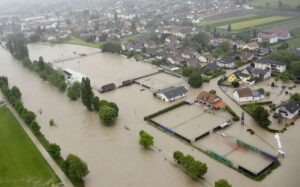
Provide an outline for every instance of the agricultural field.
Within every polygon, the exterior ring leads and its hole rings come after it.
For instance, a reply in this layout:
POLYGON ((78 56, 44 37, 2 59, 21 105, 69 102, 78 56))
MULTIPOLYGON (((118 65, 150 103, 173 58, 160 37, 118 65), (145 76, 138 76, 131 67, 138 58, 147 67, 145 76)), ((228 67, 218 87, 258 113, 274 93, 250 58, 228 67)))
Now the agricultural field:
POLYGON ((27 135, 11 112, 5 107, 0 107, 0 146, 1 150, 0 157, 1 162, 0 167, 0 187, 42 187, 49 187, 59 182, 58 178, 41 154, 27 135))
MULTIPOLYGON (((255 27, 266 24, 268 24, 272 23, 286 20, 291 19, 291 17, 277 16, 272 16, 270 17, 254 19, 246 21, 238 22, 231 24, 231 29, 234 31, 236 31, 250 28, 255 27)), ((224 29, 224 30, 228 28, 228 24, 218 27, 220 29, 224 29)))
POLYGON ((231 23, 236 22, 248 20, 252 19, 258 16, 255 14, 247 14, 249 15, 236 16, 227 18, 219 19, 208 21, 209 20, 205 21, 204 21, 198 24, 198 26, 218 26, 231 23))
MULTIPOLYGON (((276 9, 280 8, 278 6, 279 2, 278 4, 279 1, 275 0, 251 0, 253 1, 249 1, 249 4, 256 7, 266 8, 267 3, 269 4, 268 8, 276 9)), ((300 6, 300 1, 298 0, 285 0, 281 2, 286 5, 291 6, 292 9, 296 8, 299 4, 300 6)))
POLYGON ((79 38, 72 37, 71 39, 64 42, 66 44, 78 45, 83 46, 96 48, 100 48, 100 44, 99 43, 95 43, 87 42, 79 38))

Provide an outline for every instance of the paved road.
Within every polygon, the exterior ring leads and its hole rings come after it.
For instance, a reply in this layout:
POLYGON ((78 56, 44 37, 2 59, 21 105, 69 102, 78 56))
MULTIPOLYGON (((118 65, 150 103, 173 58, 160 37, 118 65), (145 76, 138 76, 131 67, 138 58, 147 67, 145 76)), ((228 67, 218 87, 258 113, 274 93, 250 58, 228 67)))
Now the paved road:
POLYGON ((6 104, 7 106, 14 115, 21 125, 22 127, 35 145, 46 160, 50 166, 61 180, 65 187, 71 187, 73 186, 71 182, 65 175, 61 169, 52 158, 46 150, 35 136, 31 131, 29 128, 20 117, 16 111, 7 101, 2 94, 1 92, 0 94, 0 101, 3 100, 6 104))

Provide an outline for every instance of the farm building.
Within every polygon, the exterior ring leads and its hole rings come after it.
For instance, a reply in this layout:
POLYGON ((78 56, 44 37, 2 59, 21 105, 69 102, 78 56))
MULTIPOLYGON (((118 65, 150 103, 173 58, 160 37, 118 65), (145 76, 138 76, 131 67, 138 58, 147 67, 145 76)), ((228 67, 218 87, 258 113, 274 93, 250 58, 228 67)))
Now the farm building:
POLYGON ((67 83, 70 85, 74 83, 75 82, 81 83, 82 79, 88 77, 84 75, 71 69, 67 68, 63 70, 65 71, 64 72, 67 76, 67 83))
POLYGON ((166 102, 170 102, 181 98, 187 96, 188 90, 183 86, 176 87, 172 86, 158 91, 153 94, 162 100, 166 102))
POLYGON ((109 83, 111 84, 107 84, 101 87, 98 91, 101 93, 108 92, 116 89, 116 85, 113 83, 109 83))

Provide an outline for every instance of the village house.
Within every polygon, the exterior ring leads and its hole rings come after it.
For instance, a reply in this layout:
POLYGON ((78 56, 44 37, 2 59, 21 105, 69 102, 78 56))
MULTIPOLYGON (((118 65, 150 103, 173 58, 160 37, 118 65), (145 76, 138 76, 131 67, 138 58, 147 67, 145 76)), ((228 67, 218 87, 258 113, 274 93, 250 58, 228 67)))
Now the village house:
POLYGON ((174 45, 175 44, 179 44, 180 43, 176 36, 170 35, 171 36, 167 36, 165 39, 165 43, 167 44, 174 45))
POLYGON ((220 68, 216 63, 217 62, 213 62, 208 64, 204 67, 204 71, 212 73, 214 73, 220 70, 221 70, 221 66, 220 68))
POLYGON ((229 75, 227 79, 230 83, 239 81, 241 83, 239 84, 245 83, 252 78, 250 74, 243 73, 242 70, 239 70, 229 75))
POLYGON ((188 90, 183 86, 176 87, 172 86, 158 91, 154 93, 155 96, 166 102, 171 102, 173 101, 181 98, 187 96, 188 92, 188 90))
POLYGON ((204 53, 199 55, 198 58, 201 63, 210 63, 214 61, 215 61, 215 59, 212 54, 208 52, 209 53, 204 53))
POLYGON ((244 47, 245 43, 243 40, 235 40, 234 42, 236 46, 238 49, 242 49, 244 47))
POLYGON ((292 100, 282 102, 279 106, 276 107, 274 117, 277 117, 291 119, 295 118, 300 112, 300 103, 296 101, 292 100))
POLYGON ((250 89, 251 88, 240 88, 242 89, 235 90, 233 94, 233 98, 237 101, 240 102, 257 101, 264 98, 264 94, 263 94, 256 90, 255 91, 250 89))
POLYGON ((254 62, 255 68, 262 69, 267 69, 267 68, 271 70, 273 72, 277 72, 281 73, 286 71, 286 63, 279 61, 268 59, 262 59, 258 61, 254 62))
POLYGON ((182 54, 182 57, 186 59, 195 58, 198 54, 199 53, 195 50, 191 48, 188 48, 184 50, 182 54))
POLYGON ((145 43, 143 44, 146 49, 150 48, 151 49, 158 47, 157 46, 155 42, 153 41, 145 41, 147 42, 143 42, 145 43))
POLYGON ((239 55, 241 62, 246 63, 251 61, 251 59, 252 61, 254 57, 254 53, 250 52, 243 52, 239 55))
POLYGON ((259 44, 258 46, 257 42, 252 42, 245 44, 243 47, 243 49, 254 50, 258 50, 259 48, 259 44))
POLYGON ((224 57, 216 61, 216 64, 220 67, 231 68, 229 69, 235 68, 235 62, 233 58, 229 57, 224 57))
POLYGON ((253 77, 261 80, 265 80, 271 77, 271 70, 269 69, 262 69, 254 68, 252 71, 252 75, 253 77))
POLYGON ((278 40, 287 40, 291 38, 291 36, 289 32, 287 31, 280 31, 276 33, 278 38, 278 40))
POLYGON ((179 53, 173 53, 175 54, 170 54, 168 58, 167 57, 167 61, 174 65, 181 65, 181 63, 182 63, 184 59, 182 57, 179 53))
POLYGON ((276 34, 272 33, 259 33, 257 39, 257 40, 259 43, 266 42, 271 44, 279 42, 278 41, 278 36, 276 34))
POLYGON ((206 91, 203 91, 198 95, 197 100, 200 104, 204 105, 209 108, 218 109, 224 108, 226 104, 223 102, 221 98, 216 95, 206 91))

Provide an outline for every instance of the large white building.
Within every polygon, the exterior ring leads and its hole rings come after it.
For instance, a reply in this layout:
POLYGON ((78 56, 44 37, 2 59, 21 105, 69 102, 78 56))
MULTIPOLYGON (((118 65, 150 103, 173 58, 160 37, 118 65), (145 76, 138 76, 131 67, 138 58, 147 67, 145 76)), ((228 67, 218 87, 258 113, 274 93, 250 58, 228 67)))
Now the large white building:
POLYGON ((239 89, 235 91, 234 90, 233 97, 234 99, 239 102, 246 102, 253 101, 257 101, 264 98, 264 95, 262 94, 258 91, 254 91, 249 88, 243 88, 239 89))
POLYGON ((67 83, 70 85, 74 83, 75 82, 81 83, 83 78, 87 78, 88 77, 84 75, 71 69, 67 68, 65 69, 64 70, 65 74, 67 74, 67 83))
POLYGON ((172 86, 158 91, 153 94, 162 100, 166 102, 170 102, 181 98, 187 96, 188 92, 188 90, 183 86, 176 87, 172 86))
POLYGON ((259 61, 254 62, 255 68, 260 69, 269 69, 273 72, 277 72, 281 73, 286 71, 286 63, 278 61, 267 59, 263 59, 259 61))

